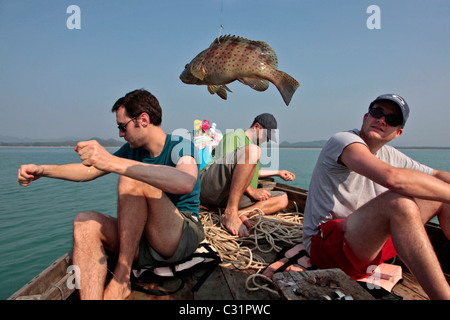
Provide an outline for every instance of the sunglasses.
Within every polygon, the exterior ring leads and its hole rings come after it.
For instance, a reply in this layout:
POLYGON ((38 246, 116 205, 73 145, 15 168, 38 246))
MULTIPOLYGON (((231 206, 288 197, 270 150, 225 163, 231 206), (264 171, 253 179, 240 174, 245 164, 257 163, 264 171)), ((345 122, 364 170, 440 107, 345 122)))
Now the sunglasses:
POLYGON ((373 117, 377 119, 384 117, 385 119, 386 124, 393 127, 399 126, 403 124, 403 119, 393 114, 385 114, 378 108, 372 108, 370 109, 369 110, 369 114, 373 117))
POLYGON ((126 132, 126 128, 129 123, 137 118, 138 117, 134 117, 124 124, 118 124, 118 128, 120 132, 124 133, 126 132))

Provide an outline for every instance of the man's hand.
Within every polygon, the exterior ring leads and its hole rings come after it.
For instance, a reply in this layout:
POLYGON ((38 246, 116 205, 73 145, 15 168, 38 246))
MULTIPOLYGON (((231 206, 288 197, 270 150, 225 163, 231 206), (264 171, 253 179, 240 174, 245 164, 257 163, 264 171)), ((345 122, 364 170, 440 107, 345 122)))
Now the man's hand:
POLYGON ((43 167, 32 164, 26 164, 28 165, 23 165, 19 168, 18 173, 18 183, 23 186, 27 186, 31 184, 32 181, 39 179, 43 174, 43 170, 44 172, 43 167))
POLYGON ((295 174, 286 170, 280 170, 278 174, 279 177, 286 181, 293 181, 295 178, 295 174))
POLYGON ((83 165, 88 166, 92 166, 98 169, 106 172, 110 172, 110 166, 113 156, 102 146, 95 140, 89 141, 83 141, 78 143, 74 150, 79 154, 83 165))

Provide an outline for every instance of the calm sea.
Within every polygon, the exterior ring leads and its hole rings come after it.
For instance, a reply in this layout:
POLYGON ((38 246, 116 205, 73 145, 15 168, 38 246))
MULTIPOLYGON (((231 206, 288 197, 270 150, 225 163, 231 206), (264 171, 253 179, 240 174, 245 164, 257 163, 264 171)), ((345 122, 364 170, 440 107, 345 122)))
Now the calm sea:
MULTIPOLYGON (((24 188, 17 184, 17 170, 22 163, 51 164, 61 164, 80 161, 73 148, 0 148, 0 255, 0 299, 6 299, 63 254, 70 250, 72 245, 72 220, 78 212, 93 210, 116 216, 116 192, 117 176, 112 174, 91 182, 77 183, 51 179, 41 179, 24 188)), ((296 180, 288 184, 307 189, 316 160, 320 152, 320 149, 279 149, 280 168, 296 173, 296 180)), ((402 150, 406 154, 423 163, 440 170, 450 171, 450 150, 402 150)), ((117 149, 110 148, 111 153, 117 149)))

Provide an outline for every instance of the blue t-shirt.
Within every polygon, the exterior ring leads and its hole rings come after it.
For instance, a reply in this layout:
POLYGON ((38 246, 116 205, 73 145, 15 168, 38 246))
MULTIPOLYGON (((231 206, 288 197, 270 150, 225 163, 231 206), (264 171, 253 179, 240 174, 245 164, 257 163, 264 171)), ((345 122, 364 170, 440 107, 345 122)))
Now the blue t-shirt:
MULTIPOLYGON (((132 149, 127 143, 114 153, 115 156, 134 160, 149 164, 162 165, 175 167, 179 159, 184 156, 187 155, 193 156, 197 162, 197 168, 199 163, 197 152, 192 141, 182 138, 184 137, 167 134, 164 147, 161 153, 155 157, 151 157, 148 151, 143 148, 132 149)), ((191 193, 187 194, 177 194, 165 193, 179 210, 192 212, 198 219, 198 214, 200 202, 199 198, 200 190, 200 181, 198 177, 195 186, 191 193)))

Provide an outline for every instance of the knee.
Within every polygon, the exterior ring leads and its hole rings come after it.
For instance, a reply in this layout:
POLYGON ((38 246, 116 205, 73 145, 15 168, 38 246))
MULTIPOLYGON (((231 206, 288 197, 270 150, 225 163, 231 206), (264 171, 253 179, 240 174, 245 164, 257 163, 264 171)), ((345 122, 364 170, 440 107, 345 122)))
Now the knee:
POLYGON ((278 201, 279 203, 280 209, 283 209, 287 207, 289 203, 288 197, 286 193, 284 193, 284 194, 278 197, 278 201))
POLYGON ((95 217, 97 216, 97 212, 91 211, 87 211, 89 212, 82 212, 76 215, 75 219, 74 217, 73 230, 74 240, 76 241, 81 238, 84 238, 88 233, 92 233, 98 226, 97 220, 99 220, 95 217))
POLYGON ((136 196, 140 197, 143 196, 146 198, 150 198, 156 196, 160 196, 161 190, 154 187, 146 183, 130 178, 124 176, 120 176, 118 184, 118 193, 119 197, 125 195, 136 197, 136 196))
POLYGON ((130 193, 135 193, 137 189, 138 189, 137 184, 138 181, 124 176, 120 176, 118 182, 118 190, 119 194, 130 193))
POLYGON ((420 208, 412 197, 400 195, 401 194, 392 193, 389 198, 387 203, 389 209, 387 212, 391 218, 396 218, 400 219, 404 221, 409 221, 413 219, 421 218, 420 208))

